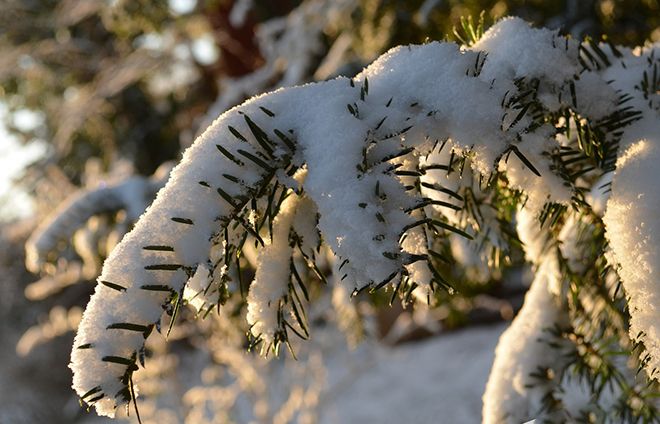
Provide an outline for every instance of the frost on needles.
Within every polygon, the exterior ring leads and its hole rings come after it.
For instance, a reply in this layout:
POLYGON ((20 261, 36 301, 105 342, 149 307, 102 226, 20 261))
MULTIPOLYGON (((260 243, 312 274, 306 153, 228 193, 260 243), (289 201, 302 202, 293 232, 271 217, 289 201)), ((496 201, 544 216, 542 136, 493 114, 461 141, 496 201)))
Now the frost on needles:
MULTIPOLYGON (((355 292, 387 288, 396 293, 424 297, 436 289, 450 286, 435 266, 444 254, 436 250, 437 240, 448 237, 482 238, 483 242, 504 247, 496 209, 468 218, 466 192, 486 203, 499 204, 490 187, 521 193, 528 215, 548 218, 548 208, 587 207, 587 193, 603 173, 616 169, 605 216, 611 264, 617 267, 630 303, 632 337, 646 345, 644 365, 654 379, 660 356, 657 282, 652 277, 658 266, 657 196, 650 168, 658 154, 658 123, 657 76, 649 73, 659 65, 653 48, 634 52, 570 40, 546 29, 532 29, 522 20, 511 18, 497 23, 470 47, 438 42, 393 48, 356 76, 279 90, 254 98, 220 116, 189 148, 152 205, 108 258, 78 331, 72 354, 73 386, 85 403, 96 406, 98 414, 112 416, 117 406, 136 398, 132 375, 144 362, 144 341, 159 324, 163 309, 186 298, 203 312, 223 302, 227 292, 241 289, 239 261, 247 239, 261 247, 255 278, 247 293, 248 315, 255 341, 265 353, 275 351, 293 334, 308 336, 303 308, 308 296, 299 272, 302 265, 325 281, 316 261, 321 241, 333 251, 341 282, 355 292), (466 177, 451 171, 460 162, 466 177)), ((539 273, 522 314, 536 314, 524 336, 534 341, 559 292, 547 292, 559 265, 547 252, 533 255, 539 273)), ((498 385, 496 374, 490 379, 504 417, 516 418, 511 390, 526 390, 524 385, 498 385)), ((517 355, 529 349, 510 350, 511 339, 504 336, 497 354, 517 355)))

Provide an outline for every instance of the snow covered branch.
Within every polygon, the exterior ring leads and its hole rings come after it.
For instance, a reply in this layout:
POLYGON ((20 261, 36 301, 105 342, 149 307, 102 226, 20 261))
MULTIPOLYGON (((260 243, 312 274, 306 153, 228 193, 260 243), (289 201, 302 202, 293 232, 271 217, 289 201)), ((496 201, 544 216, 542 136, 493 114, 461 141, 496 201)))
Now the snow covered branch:
POLYGON ((160 188, 165 184, 172 166, 170 162, 162 166, 149 178, 137 176, 131 177, 120 183, 82 191, 76 193, 69 198, 43 222, 36 228, 26 243, 26 268, 34 273, 38 273, 54 252, 61 241, 70 239, 79 228, 92 216, 104 213, 125 210, 127 222, 133 223, 139 218, 160 188))
MULTIPOLYGON (((536 267, 534 280, 527 294, 522 308, 511 325, 500 338, 495 354, 495 359, 484 395, 483 418, 485 423, 516 423, 538 418, 537 414, 542 411, 544 402, 557 384, 554 377, 559 373, 566 360, 566 354, 548 354, 549 345, 554 344, 558 350, 563 347, 550 330, 556 327, 565 327, 568 322, 567 310, 557 292, 561 290, 561 274, 558 261, 554 249, 547 250, 546 246, 550 241, 546 232, 542 230, 535 214, 523 208, 517 215, 517 228, 518 234, 525 247, 525 257, 536 267)), ((544 418, 558 420, 562 417, 549 415, 544 418)))
MULTIPOLYGON (((296 275, 292 254, 299 253, 322 280, 314 259, 320 235, 336 256, 342 279, 357 291, 388 286, 399 292, 422 286, 430 290, 448 285, 434 264, 442 254, 433 250, 433 240, 453 233, 470 239, 472 235, 454 215, 466 202, 451 181, 451 163, 438 162, 447 151, 465 160, 477 179, 502 183, 526 196, 526 207, 536 215, 549 201, 566 205, 583 201, 586 180, 609 169, 616 158, 616 137, 601 129, 608 124, 622 127, 637 115, 620 105, 625 99, 603 78, 601 67, 585 63, 585 47, 550 30, 535 30, 519 19, 506 19, 493 27, 469 49, 441 42, 393 48, 356 76, 281 90, 254 98, 220 116, 187 151, 156 200, 106 261, 95 292, 85 312, 71 353, 75 390, 102 415, 113 415, 116 406, 136 398, 131 376, 143 358, 144 339, 159 325, 163 309, 178 308, 187 281, 192 278, 197 289, 209 281, 231 290, 226 270, 234 267, 248 237, 264 247, 257 263, 257 274, 248 296, 248 316, 255 334, 268 343, 286 342, 287 331, 306 331, 301 319, 297 328, 285 322, 301 304, 291 283, 296 275), (565 134, 572 128, 582 147, 577 161, 565 134), (296 215, 304 203, 306 212, 296 215), (288 298, 289 308, 280 307, 288 298)), ((553 303, 542 294, 554 269, 543 261, 543 271, 529 296, 533 303, 553 303)), ((650 347, 658 334, 648 331, 650 347)))

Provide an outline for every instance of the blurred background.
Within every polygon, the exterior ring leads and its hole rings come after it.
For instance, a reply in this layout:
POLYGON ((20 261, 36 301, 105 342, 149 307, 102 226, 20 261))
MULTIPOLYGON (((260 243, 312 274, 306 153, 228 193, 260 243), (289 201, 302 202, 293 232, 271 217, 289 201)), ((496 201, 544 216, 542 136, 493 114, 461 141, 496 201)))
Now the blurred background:
MULTIPOLYGON (((469 0, 305 0, 166 0, 0 0, 0 321, 0 423, 64 423, 104 421, 81 409, 70 387, 71 374, 67 366, 73 334, 105 257, 153 198, 182 152, 219 114, 254 95, 287 86, 355 74, 389 48, 401 44, 460 39, 460 17, 483 17, 486 26, 510 14, 578 38, 605 39, 631 47, 660 40, 660 2, 656 0, 469 0)), ((497 337, 523 300, 525 277, 510 278, 484 274, 475 263, 456 274, 460 295, 439 299, 440 308, 409 310, 400 305, 380 310, 373 309, 384 301, 378 298, 341 302, 341 293, 318 294, 318 310, 310 311, 320 329, 312 342, 300 346, 299 362, 285 357, 267 362, 244 352, 246 325, 239 323, 244 304, 240 297, 230 301, 221 319, 192 320, 193 313, 184 313, 166 346, 159 338, 149 348, 150 366, 141 374, 143 422, 377 422, 426 422, 442 411, 450 422, 478 422, 481 398, 497 337), (395 396, 385 392, 395 383, 400 388, 395 396)))

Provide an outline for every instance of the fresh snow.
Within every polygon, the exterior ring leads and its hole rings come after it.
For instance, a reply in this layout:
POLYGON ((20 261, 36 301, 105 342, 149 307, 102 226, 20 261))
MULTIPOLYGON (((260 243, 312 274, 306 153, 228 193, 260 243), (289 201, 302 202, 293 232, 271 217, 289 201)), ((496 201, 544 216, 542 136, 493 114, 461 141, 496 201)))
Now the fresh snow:
POLYGON ((280 303, 288 292, 288 286, 290 270, 290 259, 293 253, 289 240, 289 236, 296 213, 296 207, 299 199, 295 196, 290 196, 285 199, 273 224, 273 234, 271 242, 261 249, 258 259, 255 278, 251 285, 247 300, 248 305, 247 320, 251 327, 252 335, 263 338, 263 348, 266 353, 274 341, 275 333, 280 329, 281 325, 278 321, 278 312, 280 308, 280 303))
POLYGON ((660 269, 660 194, 657 185, 657 175, 660 158, 660 93, 644 93, 641 87, 642 78, 650 76, 660 68, 660 42, 652 46, 634 51, 625 50, 622 60, 606 71, 606 77, 614 79, 613 86, 632 95, 631 105, 643 113, 641 118, 626 129, 621 141, 619 156, 612 179, 611 192, 603 219, 606 226, 611 253, 608 257, 613 265, 617 266, 626 293, 631 317, 630 334, 632 339, 642 341, 648 354, 644 369, 656 380, 660 380, 660 285, 657 280, 660 269))
POLYGON ((518 213, 518 233, 525 247, 526 258, 536 266, 535 276, 521 309, 509 328, 502 334, 495 351, 495 359, 484 395, 483 416, 483 424, 496 424, 500 423, 515 424, 535 418, 542 406, 541 402, 548 389, 548 383, 543 384, 532 376, 541 367, 557 372, 561 363, 561 352, 549 351, 548 342, 551 338, 546 331, 554 326, 562 323, 566 318, 555 292, 561 278, 557 258, 553 253, 544 254, 543 244, 547 241, 542 232, 538 221, 531 211, 524 209, 518 213))

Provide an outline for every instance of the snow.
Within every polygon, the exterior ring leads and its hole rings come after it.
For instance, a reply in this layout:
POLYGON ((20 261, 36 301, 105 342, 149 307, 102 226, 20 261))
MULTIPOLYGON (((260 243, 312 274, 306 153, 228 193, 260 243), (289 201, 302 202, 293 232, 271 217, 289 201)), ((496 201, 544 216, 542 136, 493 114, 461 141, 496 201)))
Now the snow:
POLYGON ((651 357, 645 368, 651 376, 657 379, 660 375, 660 291, 657 281, 657 275, 660 271, 660 252, 657 247, 660 243, 660 220, 657 212, 660 207, 660 195, 657 190, 655 177, 660 156, 660 126, 656 125, 656 133, 629 146, 619 158, 612 184, 612 193, 607 205, 604 220, 614 263, 619 265, 619 274, 629 299, 628 303, 631 316, 630 334, 632 338, 642 340, 651 357))
POLYGON ((488 65, 482 72, 481 77, 487 80, 498 79, 512 80, 519 77, 534 78, 542 78, 551 84, 559 85, 569 79, 577 72, 577 56, 578 42, 559 36, 557 31, 542 28, 538 29, 531 28, 529 24, 520 18, 508 17, 488 29, 480 40, 472 46, 472 49, 488 52, 488 65))
POLYGON ((251 331, 254 336, 263 338, 263 351, 267 352, 273 343, 275 334, 282 326, 278 319, 278 313, 285 296, 288 292, 288 284, 290 280, 290 263, 293 251, 289 241, 289 236, 296 211, 297 201, 297 196, 291 195, 283 201, 279 214, 276 217, 273 224, 273 233, 271 242, 262 248, 258 257, 256 274, 247 298, 248 307, 247 320, 251 327, 251 331))
POLYGON ((657 165, 660 158, 660 110, 657 93, 644 93, 640 87, 643 75, 650 75, 654 66, 660 63, 658 56, 660 44, 634 52, 626 51, 621 61, 607 70, 606 77, 614 79, 613 86, 633 96, 630 103, 642 113, 639 120, 624 129, 615 172, 612 178, 612 189, 603 219, 606 226, 606 236, 611 247, 610 262, 617 267, 628 298, 628 305, 631 317, 630 333, 631 339, 642 341, 649 356, 644 366, 650 377, 660 380, 660 287, 657 281, 657 275, 660 270, 660 217, 657 212, 660 207, 660 194, 657 188, 657 165))
MULTIPOLYGON (((218 295, 211 289, 212 279, 212 271, 204 264, 199 264, 193 276, 188 281, 184 290, 184 298, 197 312, 203 312, 204 308, 216 301, 218 295)), ((224 273, 224 270, 220 271, 224 273)))
POLYGON ((543 398, 554 381, 544 382, 532 376, 539 370, 545 368, 557 373, 562 365, 561 351, 549 351, 548 341, 552 341, 552 336, 546 331, 556 325, 562 324, 566 318, 560 302, 555 295, 561 276, 556 256, 552 252, 546 254, 542 246, 545 242, 539 222, 533 212, 523 209, 518 214, 518 233, 524 245, 527 259, 536 265, 535 276, 521 309, 509 328, 501 336, 495 351, 495 358, 483 398, 483 422, 487 424, 502 423, 515 424, 535 418, 541 409, 543 398))
MULTIPOLYGON (((494 348, 505 325, 499 324, 443 333, 438 336, 396 346, 389 346, 370 341, 348 348, 340 339, 344 336, 335 329, 323 334, 323 340, 313 339, 305 344, 309 354, 297 361, 275 361, 243 354, 237 350, 232 358, 249 390, 263 391, 266 398, 279 399, 283 412, 276 407, 269 412, 281 417, 288 412, 279 398, 288 393, 303 403, 307 418, 323 424, 371 422, 423 424, 437 421, 439 416, 448 423, 476 423, 481 421, 481 398, 492 362, 494 348), (305 393, 307 387, 313 389, 305 393)), ((226 387, 219 384, 204 384, 192 375, 206 359, 202 352, 191 355, 197 357, 178 364, 172 358, 152 366, 161 367, 168 371, 178 370, 184 381, 164 381, 163 385, 177 386, 172 391, 185 393, 181 399, 168 399, 154 412, 151 399, 143 400, 140 406, 143 422, 178 423, 187 420, 197 423, 217 422, 218 417, 235 422, 250 422, 254 405, 242 402, 233 386, 226 387), (171 409, 180 402, 189 408, 181 416, 181 409, 171 409), (190 380, 197 382, 198 386, 186 387, 190 380)), ((89 423, 109 423, 114 421, 89 416, 89 423)), ((233 351, 228 350, 216 353, 226 358, 233 351)), ((269 406, 261 404, 260 408, 268 410, 269 406)), ((302 416, 298 415, 298 421, 305 422, 302 416)))
POLYGON ((538 217, 534 211, 523 207, 516 215, 516 227, 517 233, 524 247, 525 259, 532 264, 538 264, 541 260, 548 239, 547 235, 543 233, 538 217))
POLYGON ((449 423, 476 423, 480 421, 481 396, 492 361, 493 352, 497 338, 502 330, 502 326, 493 326, 447 333, 435 338, 391 348, 377 346, 367 349, 366 355, 360 350, 333 356, 327 360, 328 387, 321 395, 319 414, 321 424, 376 422, 385 424, 404 423, 417 424, 442 421, 449 423))
MULTIPOLYGON (((561 383, 563 389, 559 394, 558 398, 561 402, 566 414, 576 420, 587 412, 598 414, 598 410, 594 406, 595 403, 601 411, 610 411, 615 410, 615 405, 617 398, 620 394, 618 386, 609 384, 595 401, 592 389, 587 381, 571 373, 566 373, 563 377, 561 383)), ((603 422, 609 424, 613 424, 621 422, 621 418, 609 416, 605 417, 601 415, 595 415, 603 422)))

